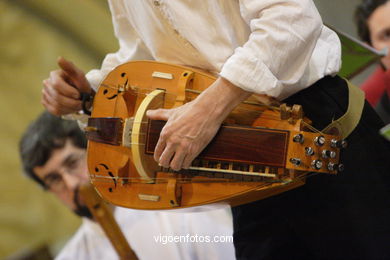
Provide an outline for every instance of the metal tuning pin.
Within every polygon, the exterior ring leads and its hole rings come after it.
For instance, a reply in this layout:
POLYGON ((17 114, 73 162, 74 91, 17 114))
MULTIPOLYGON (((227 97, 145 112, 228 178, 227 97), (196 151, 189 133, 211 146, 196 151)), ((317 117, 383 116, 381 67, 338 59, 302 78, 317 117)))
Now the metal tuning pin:
POLYGON ((332 139, 330 143, 331 147, 336 148, 346 148, 347 146, 347 141, 345 140, 340 140, 332 139))
POLYGON ((299 166, 301 164, 301 160, 298 158, 291 158, 290 161, 291 163, 297 166, 299 166))
POLYGON ((325 140, 326 141, 324 136, 320 135, 320 136, 315 137, 314 142, 317 146, 323 146, 325 144, 325 140))
POLYGON ((301 143, 301 144, 304 142, 304 138, 303 134, 296 134, 295 136, 294 134, 293 141, 294 142, 301 143))
POLYGON ((342 164, 338 164, 330 162, 329 162, 327 166, 327 169, 330 171, 339 171, 339 172, 344 170, 344 165, 342 164))
POLYGON ((327 158, 335 158, 336 156, 336 152, 328 150, 323 150, 322 153, 322 157, 326 159, 327 158))
POLYGON ((315 153, 313 148, 311 147, 305 147, 305 153, 307 156, 311 156, 315 154, 313 153, 315 153))
POLYGON ((323 164, 321 160, 313 160, 311 164, 312 168, 316 169, 317 170, 321 169, 323 164))

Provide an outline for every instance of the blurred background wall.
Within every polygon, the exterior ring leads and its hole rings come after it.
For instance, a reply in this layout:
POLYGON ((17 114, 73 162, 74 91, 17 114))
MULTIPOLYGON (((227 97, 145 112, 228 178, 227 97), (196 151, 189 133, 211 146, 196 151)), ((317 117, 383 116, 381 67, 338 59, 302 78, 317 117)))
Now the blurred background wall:
MULTIPOLYGON (((320 12, 324 22, 329 25, 358 39, 356 27, 353 19, 354 13, 356 6, 362 2, 362 0, 313 0, 317 7, 320 12)), ((365 70, 351 79, 354 84, 358 86, 366 79, 366 77, 372 73, 376 66, 370 66, 365 70)))
POLYGON ((0 259, 15 254, 19 256, 23 253, 43 245, 49 245, 50 250, 54 253, 59 249, 75 230, 79 224, 79 219, 63 206, 51 195, 40 188, 22 175, 18 154, 18 143, 21 135, 28 125, 44 109, 40 103, 42 80, 48 76, 48 72, 57 68, 56 61, 57 57, 63 56, 73 61, 86 71, 99 65, 105 53, 114 51, 118 48, 113 35, 110 13, 105 0, 0 0, 0 111, 1 124, 0 138, 1 142, 0 161, 0 259))
MULTIPOLYGON (((117 44, 113 35, 108 7, 105 0, 0 0, 0 122, 1 127, 0 136, 1 145, 0 160, 0 259, 11 256, 17 258, 25 252, 43 245, 48 245, 51 253, 55 254, 76 229, 80 221, 53 197, 22 175, 18 154, 18 143, 21 135, 31 120, 35 118, 43 109, 40 103, 42 80, 46 78, 49 71, 57 68, 56 63, 57 56, 63 56, 73 61, 86 71, 98 66, 105 54, 117 50, 117 44)), ((352 19, 352 13, 359 0, 314 0, 325 22, 356 37, 356 32, 352 19)), ((364 76, 353 80, 358 84, 364 76)))

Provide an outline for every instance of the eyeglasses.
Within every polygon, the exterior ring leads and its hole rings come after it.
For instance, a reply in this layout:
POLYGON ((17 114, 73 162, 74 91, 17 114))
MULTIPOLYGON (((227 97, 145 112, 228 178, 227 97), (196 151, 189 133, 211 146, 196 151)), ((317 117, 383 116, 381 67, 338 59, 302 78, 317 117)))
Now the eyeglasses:
POLYGON ((54 192, 59 192, 64 190, 66 185, 64 179, 64 174, 68 174, 74 176, 80 176, 84 174, 81 168, 83 161, 84 163, 86 152, 80 153, 74 153, 69 155, 61 164, 58 168, 58 170, 53 171, 48 174, 43 178, 43 182, 45 186, 45 188, 54 192))

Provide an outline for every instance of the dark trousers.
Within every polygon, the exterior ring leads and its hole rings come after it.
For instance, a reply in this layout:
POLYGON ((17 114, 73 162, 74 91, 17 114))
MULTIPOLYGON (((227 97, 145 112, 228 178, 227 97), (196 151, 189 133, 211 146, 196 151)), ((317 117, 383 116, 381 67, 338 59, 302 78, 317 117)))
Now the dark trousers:
MULTIPOLYGON (((304 186, 270 198, 233 208, 234 234, 234 241, 237 259, 276 259, 280 260, 297 259, 341 259, 345 260, 358 259, 390 259, 390 143, 377 133, 384 124, 366 101, 359 124, 347 139, 348 147, 341 152, 341 161, 345 166, 345 170, 336 175, 319 174, 308 178, 304 186)), ((339 77, 331 77, 327 76, 308 88, 288 98, 285 102, 289 104, 301 104, 305 113, 313 122, 313 126, 321 130, 333 120, 338 118, 346 111, 348 104, 348 92, 346 82, 339 77)))

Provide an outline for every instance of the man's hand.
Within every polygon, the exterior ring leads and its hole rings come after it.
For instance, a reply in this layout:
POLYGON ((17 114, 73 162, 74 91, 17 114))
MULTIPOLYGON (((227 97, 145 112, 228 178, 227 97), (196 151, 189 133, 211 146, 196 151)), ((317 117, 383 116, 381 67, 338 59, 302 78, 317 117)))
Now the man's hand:
POLYGON ((65 58, 60 57, 57 62, 61 69, 50 72, 49 78, 45 79, 43 82, 44 87, 42 90, 42 97, 41 102, 49 112, 55 115, 61 115, 73 113, 81 110, 82 106, 80 98, 80 92, 91 94, 93 91, 83 72, 71 62, 64 59, 65 58))
POLYGON ((188 168, 192 162, 208 144, 216 134, 223 121, 234 108, 236 106, 248 97, 251 94, 235 86, 223 78, 218 78, 215 82, 194 100, 182 106, 172 109, 165 109, 151 110, 147 111, 147 116, 153 120, 166 120, 167 122, 161 132, 157 145, 155 149, 154 158, 161 166, 175 170, 179 170, 183 168, 188 168))

